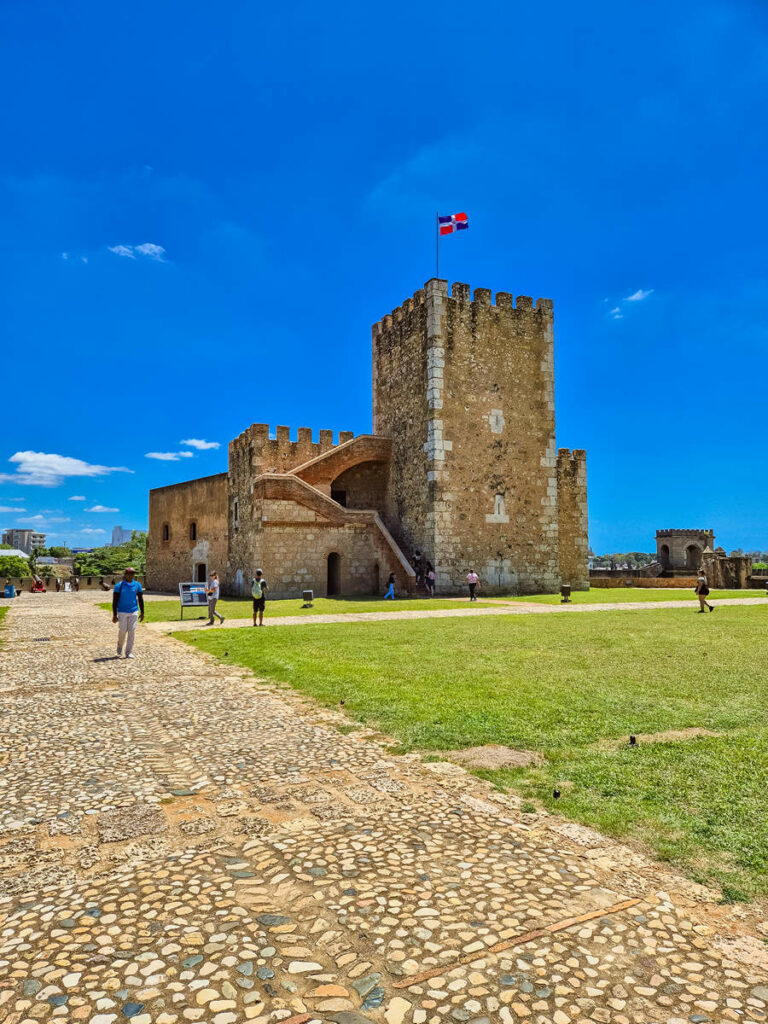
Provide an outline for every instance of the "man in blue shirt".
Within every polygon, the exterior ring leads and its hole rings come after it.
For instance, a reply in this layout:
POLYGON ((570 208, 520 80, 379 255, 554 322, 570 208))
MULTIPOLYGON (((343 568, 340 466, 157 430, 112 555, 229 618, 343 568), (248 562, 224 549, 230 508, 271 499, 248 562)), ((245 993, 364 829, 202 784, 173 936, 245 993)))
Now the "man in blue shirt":
POLYGON ((140 582, 135 579, 135 570, 131 566, 125 569, 123 579, 116 584, 114 589, 112 606, 113 614, 113 623, 119 623, 119 628, 117 650, 117 656, 121 657, 125 645, 125 658, 133 659, 133 648, 137 621, 143 621, 144 613, 143 590, 140 582))

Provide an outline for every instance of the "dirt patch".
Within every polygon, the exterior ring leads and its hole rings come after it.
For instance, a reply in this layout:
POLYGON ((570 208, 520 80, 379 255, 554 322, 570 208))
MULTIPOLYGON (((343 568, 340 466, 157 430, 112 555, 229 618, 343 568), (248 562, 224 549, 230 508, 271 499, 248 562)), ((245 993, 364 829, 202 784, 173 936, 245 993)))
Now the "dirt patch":
POLYGON ((545 760, 539 752, 513 749, 502 745, 486 745, 458 750, 441 752, 441 756, 471 767, 489 770, 495 770, 503 768, 521 768, 533 765, 541 765, 545 760))
POLYGON ((701 736, 708 737, 720 737, 722 733, 712 731, 704 728, 695 727, 692 727, 680 730, 671 730, 650 734, 637 734, 636 738, 638 743, 651 743, 674 742, 693 738, 701 736))

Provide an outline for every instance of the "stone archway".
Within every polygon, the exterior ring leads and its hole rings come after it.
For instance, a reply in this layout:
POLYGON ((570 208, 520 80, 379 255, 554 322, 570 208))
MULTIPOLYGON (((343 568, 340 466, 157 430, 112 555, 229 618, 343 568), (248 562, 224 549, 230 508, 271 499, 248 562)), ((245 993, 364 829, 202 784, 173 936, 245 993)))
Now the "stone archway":
POLYGON ((659 555, 662 566, 666 569, 670 568, 670 549, 667 544, 663 544, 660 548, 659 555))
POLYGON ((692 570, 698 570, 701 564, 701 549, 696 545, 691 544, 686 547, 685 555, 686 557, 686 568, 692 570))

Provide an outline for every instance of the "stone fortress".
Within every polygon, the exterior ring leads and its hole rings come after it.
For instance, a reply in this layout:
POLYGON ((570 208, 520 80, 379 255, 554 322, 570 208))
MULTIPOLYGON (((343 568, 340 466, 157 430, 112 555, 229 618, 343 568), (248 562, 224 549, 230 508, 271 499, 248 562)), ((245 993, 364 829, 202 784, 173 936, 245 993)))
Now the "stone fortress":
POLYGON ((273 597, 297 597, 307 588, 318 596, 380 594, 393 571, 399 594, 415 592, 415 558, 427 559, 435 566, 438 594, 462 593, 469 568, 480 574, 483 593, 554 592, 562 584, 585 589, 589 586, 585 451, 556 448, 552 301, 498 292, 493 303, 491 291, 462 284, 435 279, 372 327, 373 433, 358 435, 321 430, 315 442, 309 428, 299 428, 293 441, 288 427, 253 424, 229 444, 228 472, 150 491, 147 584, 153 590, 176 591, 180 581, 203 580, 210 571, 219 571, 223 594, 247 595, 255 568, 263 568, 273 597))

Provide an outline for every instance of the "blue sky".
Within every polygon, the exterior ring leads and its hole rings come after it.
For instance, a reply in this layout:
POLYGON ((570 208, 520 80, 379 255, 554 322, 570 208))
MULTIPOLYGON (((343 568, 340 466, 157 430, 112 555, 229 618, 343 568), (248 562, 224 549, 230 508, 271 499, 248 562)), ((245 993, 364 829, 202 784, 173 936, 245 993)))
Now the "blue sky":
POLYGON ((37 525, 60 543, 100 543, 115 525, 146 527, 148 488, 225 470, 227 442, 253 421, 365 432, 370 429, 370 325, 434 275, 433 212, 468 211, 471 230, 443 241, 440 275, 482 287, 555 299, 558 444, 588 449, 591 542, 597 550, 651 549, 656 527, 712 527, 725 547, 768 547, 765 507, 768 289, 766 285, 766 124, 768 7, 752 2, 538 3, 331 5, 133 3, 127 6, 6 1, 0 10, 3 92, 0 170, 0 322, 7 394, 0 437, 0 526, 37 525), (220 448, 184 445, 201 439, 220 448))

